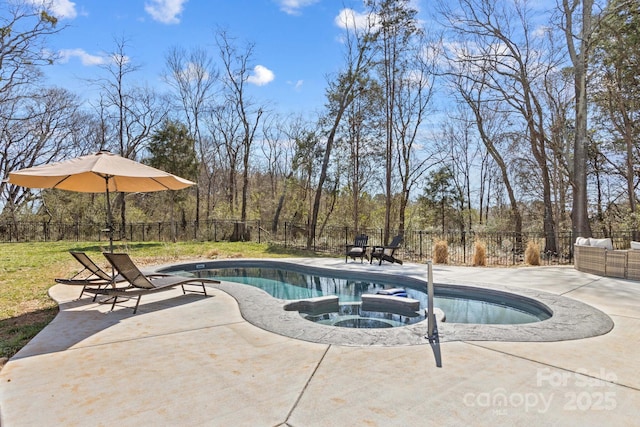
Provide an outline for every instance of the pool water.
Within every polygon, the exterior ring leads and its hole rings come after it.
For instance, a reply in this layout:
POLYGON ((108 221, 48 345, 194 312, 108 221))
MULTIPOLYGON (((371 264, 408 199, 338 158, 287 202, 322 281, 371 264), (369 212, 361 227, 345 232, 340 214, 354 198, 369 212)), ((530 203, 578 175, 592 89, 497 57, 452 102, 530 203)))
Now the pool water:
POLYGON ((301 316, 308 320, 318 323, 334 326, 353 328, 387 328, 410 325, 416 323, 425 319, 424 310, 420 313, 416 313, 412 315, 404 315, 395 313, 371 311, 364 311, 359 303, 348 303, 339 305, 338 311, 334 312, 320 313, 308 313, 300 312, 301 316))
MULTIPOLYGON (((401 316, 391 313, 327 313, 303 315, 316 322, 348 327, 391 327, 414 323, 424 319, 424 310, 427 306, 426 282, 423 290, 402 283, 403 277, 394 277, 392 281, 331 276, 324 273, 321 275, 276 268, 252 267, 245 266, 225 268, 197 270, 199 276, 249 285, 262 289, 275 298, 287 300, 298 300, 330 295, 339 296, 340 311, 349 310, 353 312, 359 309, 362 294, 376 294, 378 290, 401 287, 406 289, 408 297, 420 301, 420 315, 415 317, 411 316, 401 316), (371 326, 359 325, 369 322, 371 326)), ((518 324, 536 322, 550 318, 550 313, 542 307, 516 295, 499 292, 484 291, 476 288, 445 286, 436 286, 434 296, 434 306, 441 309, 445 314, 447 322, 456 323, 497 324, 518 324)))

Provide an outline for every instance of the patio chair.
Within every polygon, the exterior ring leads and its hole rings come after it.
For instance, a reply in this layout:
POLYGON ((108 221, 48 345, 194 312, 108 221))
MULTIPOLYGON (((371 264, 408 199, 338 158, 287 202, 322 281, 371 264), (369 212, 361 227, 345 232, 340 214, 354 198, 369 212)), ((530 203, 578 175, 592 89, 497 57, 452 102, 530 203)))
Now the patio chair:
POLYGON ((393 263, 397 263, 402 265, 402 261, 394 256, 395 252, 400 246, 403 240, 403 236, 400 235, 395 236, 390 244, 386 246, 374 246, 372 250, 371 255, 370 263, 373 263, 374 258, 379 259, 379 265, 382 265, 382 261, 387 261, 393 263))
MULTIPOLYGON (((110 285, 115 283, 124 281, 123 277, 119 275, 114 276, 105 271, 96 264, 86 253, 70 251, 70 253, 83 267, 83 269, 70 278, 58 278, 54 279, 56 283, 67 285, 74 285, 83 287, 81 292, 78 298, 81 298, 88 286, 96 286, 99 288, 110 285)), ((96 298, 94 294, 94 302, 96 298)))
POLYGON ((351 257, 354 261, 358 258, 360 258, 362 263, 364 258, 369 259, 367 255, 367 250, 368 236, 363 234, 356 236, 353 244, 346 244, 346 251, 345 262, 348 262, 348 258, 351 257))
POLYGON ((136 303, 132 313, 136 313, 142 296, 148 294, 171 289, 177 286, 181 286, 183 294, 189 293, 200 293, 207 297, 205 283, 221 283, 217 280, 197 277, 189 277, 166 274, 152 274, 144 275, 131 259, 128 254, 122 253, 105 253, 103 254, 114 268, 124 279, 129 285, 125 287, 87 288, 86 292, 115 297, 113 300, 111 310, 114 309, 118 297, 122 297, 136 299, 136 303), (191 285, 201 287, 202 291, 198 290, 186 289, 184 285, 191 285))

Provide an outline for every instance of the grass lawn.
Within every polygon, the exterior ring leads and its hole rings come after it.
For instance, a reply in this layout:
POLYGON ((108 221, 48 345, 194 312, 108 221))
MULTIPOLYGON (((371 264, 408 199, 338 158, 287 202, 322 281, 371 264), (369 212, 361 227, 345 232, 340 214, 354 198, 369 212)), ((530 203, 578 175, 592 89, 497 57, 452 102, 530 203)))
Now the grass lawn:
MULTIPOLYGON (((93 242, 37 242, 33 243, 0 243, 0 367, 53 319, 58 311, 57 304, 48 297, 47 290, 54 285, 54 277, 70 277, 82 268, 67 252, 71 250, 85 252, 104 268, 108 266, 101 253, 109 248, 103 243, 93 242)), ((177 243, 146 242, 140 243, 115 244, 114 252, 127 252, 140 266, 167 263, 196 258, 249 258, 307 256, 314 256, 314 254, 296 250, 288 250, 263 243, 243 242, 183 242, 177 243)))

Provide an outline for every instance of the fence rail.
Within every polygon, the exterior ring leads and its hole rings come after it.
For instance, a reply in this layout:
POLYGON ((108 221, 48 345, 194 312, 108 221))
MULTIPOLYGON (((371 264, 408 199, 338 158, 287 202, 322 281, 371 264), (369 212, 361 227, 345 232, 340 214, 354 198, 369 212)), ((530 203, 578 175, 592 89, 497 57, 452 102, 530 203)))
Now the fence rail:
MULTIPOLYGON (((397 254, 400 259, 421 263, 434 257, 434 244, 439 241, 447 241, 448 263, 458 265, 472 265, 476 243, 482 242, 486 249, 486 265, 517 265, 525 263, 524 252, 530 241, 538 245, 542 264, 571 264, 573 257, 572 244, 574 239, 570 231, 556 233, 556 251, 545 251, 545 233, 483 232, 437 232, 421 230, 405 230, 403 243, 397 254)), ((275 232, 265 230, 259 221, 207 220, 208 221, 172 224, 168 222, 131 223, 114 230, 115 240, 126 240, 130 242, 161 241, 242 241, 264 242, 289 248, 306 249, 308 229, 305 225, 286 223, 275 232)), ((93 241, 109 241, 104 224, 92 223, 16 222, 0 222, 0 242, 93 241)), ((368 234, 369 246, 384 245, 382 229, 363 229, 355 230, 349 227, 327 227, 312 240, 312 251, 337 255, 344 254, 346 244, 352 243, 356 234, 368 234)), ((619 233, 613 237, 615 249, 628 249, 633 233, 619 233)), ((392 229, 391 235, 398 233, 392 229)))

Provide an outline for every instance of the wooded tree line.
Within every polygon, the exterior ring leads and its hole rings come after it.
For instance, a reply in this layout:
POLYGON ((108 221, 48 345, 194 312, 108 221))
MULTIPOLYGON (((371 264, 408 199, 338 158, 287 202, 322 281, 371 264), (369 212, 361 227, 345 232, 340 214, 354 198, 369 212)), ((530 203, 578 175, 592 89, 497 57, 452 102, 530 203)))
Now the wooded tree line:
MULTIPOLYGON (((545 251, 556 252, 557 232, 570 229, 580 236, 638 229, 637 203, 640 94, 640 4, 634 0, 558 0, 544 10, 535 2, 496 0, 438 0, 428 3, 427 19, 421 18, 409 0, 364 0, 365 15, 342 14, 342 71, 327 77, 325 104, 320 111, 284 117, 251 86, 251 72, 260 47, 219 28, 214 31, 214 49, 175 47, 165 53, 165 69, 157 71, 169 89, 163 92, 139 81, 141 69, 127 53, 129 39, 118 39, 100 78, 90 82, 99 96, 85 101, 71 89, 47 86, 46 66, 57 61, 45 43, 65 28, 52 15, 34 7, 33 2, 0 2, 0 172, 5 179, 11 171, 106 149, 198 182, 195 187, 172 194, 120 194, 115 203, 121 223, 171 220, 196 223, 206 219, 259 220, 275 231, 285 221, 299 224, 308 230, 308 244, 329 225, 384 229, 384 240, 407 229, 545 231, 545 251)), ((96 221, 104 217, 103 196, 29 190, 0 182, 0 220, 96 221)))

